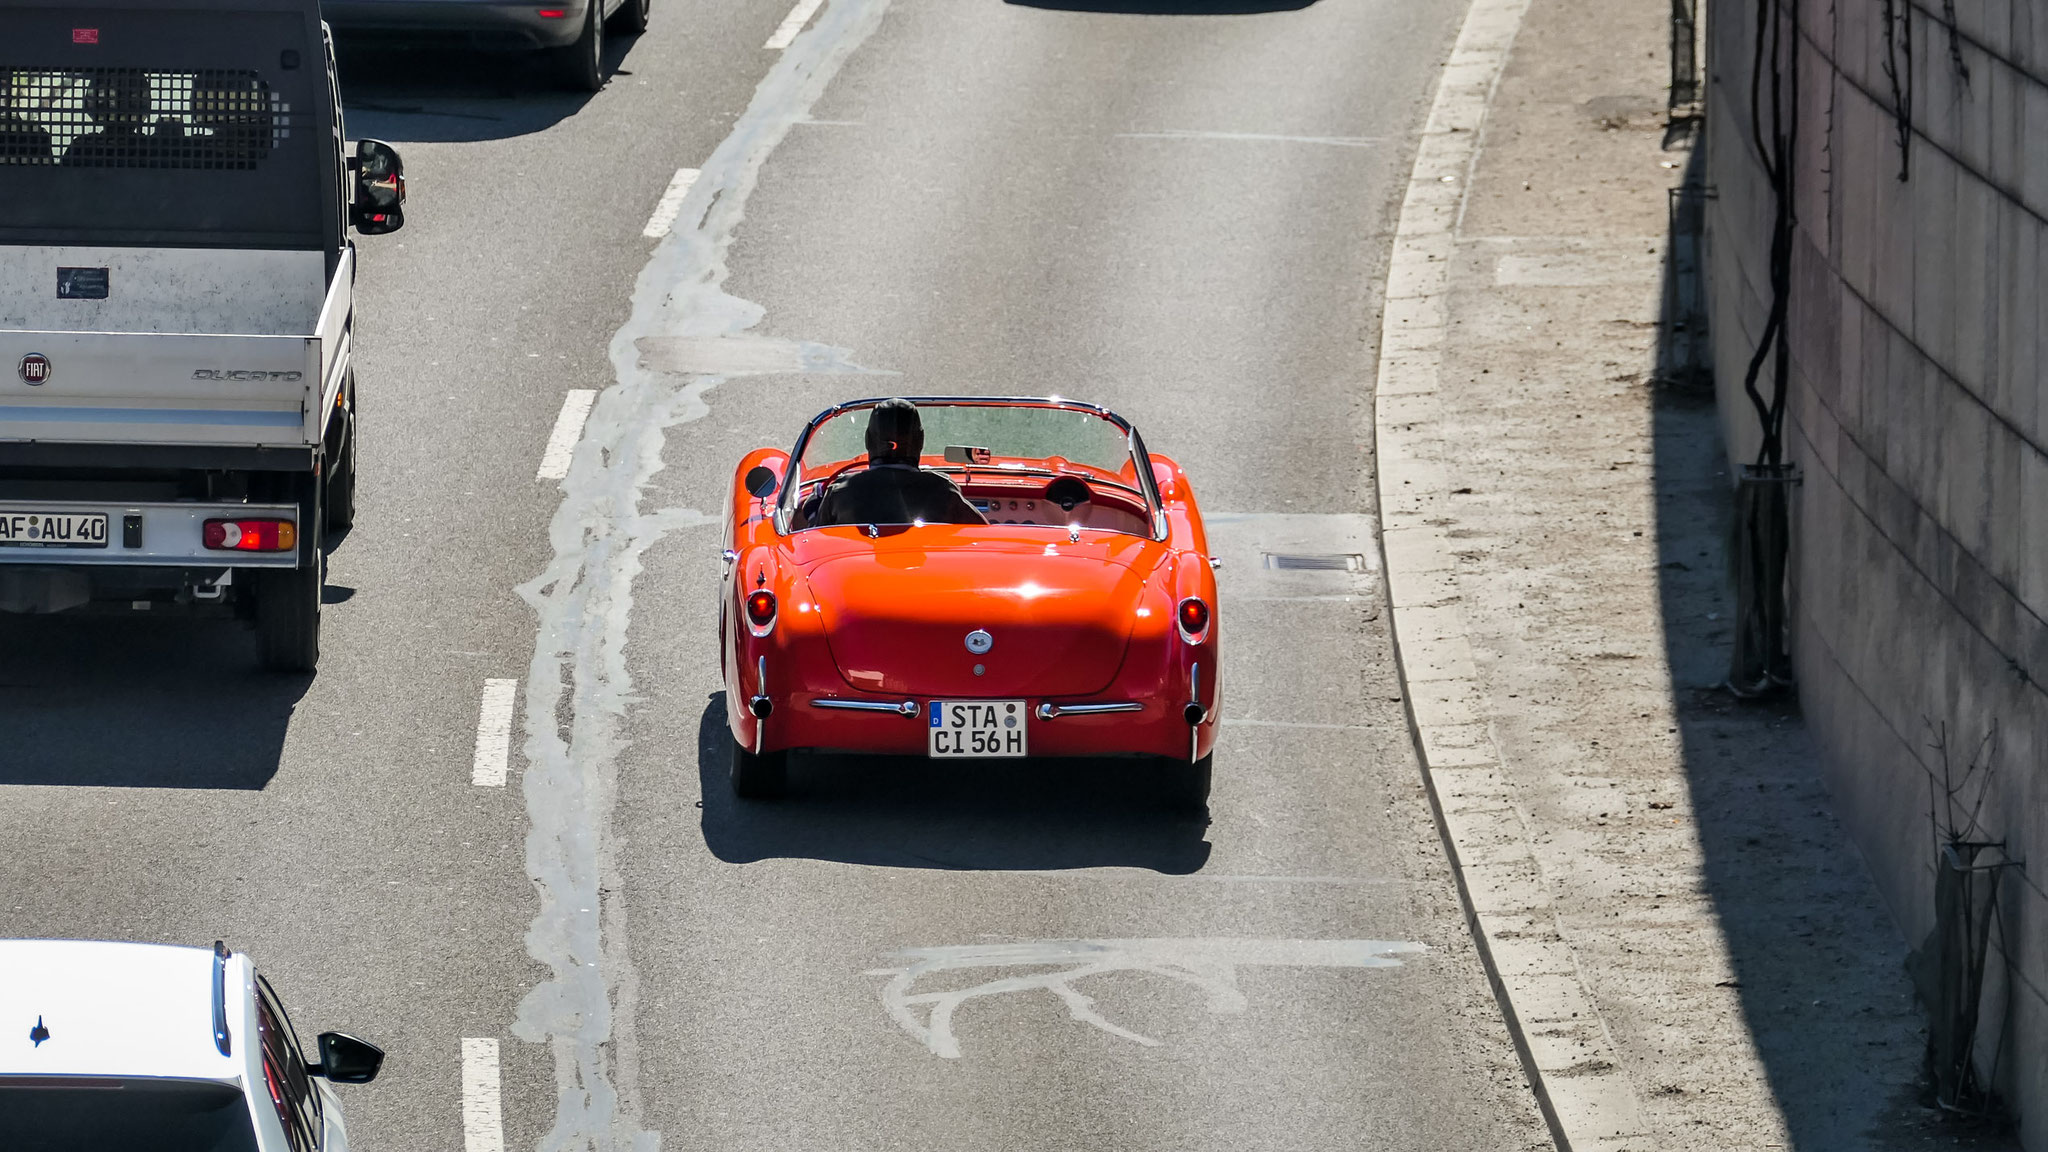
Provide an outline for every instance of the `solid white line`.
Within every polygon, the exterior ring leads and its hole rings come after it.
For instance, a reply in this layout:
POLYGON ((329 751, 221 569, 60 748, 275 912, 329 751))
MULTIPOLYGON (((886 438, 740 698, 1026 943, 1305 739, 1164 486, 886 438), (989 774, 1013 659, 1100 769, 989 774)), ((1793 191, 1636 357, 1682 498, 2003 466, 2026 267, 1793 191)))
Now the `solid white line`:
POLYGON ((643 231, 643 236, 650 239, 661 239, 668 235, 688 192, 699 176, 700 170, 692 168, 684 168, 678 170, 654 209, 643 231))
POLYGON ((463 1038, 462 1043, 462 1116, 465 1152, 505 1152, 501 1108, 499 1041, 494 1038, 463 1038))
POLYGON ((787 48, 808 23, 821 5, 822 0, 799 0, 796 4, 764 45, 764 50, 779 51, 787 48))
POLYGON ((510 733, 515 706, 518 681, 514 679, 486 679, 482 693, 471 782, 476 786, 501 787, 506 783, 510 733))
POLYGON ((575 449, 597 394, 594 389, 572 389, 564 397, 562 407, 544 450, 544 455, 536 475, 537 480, 562 480, 567 476, 575 449))

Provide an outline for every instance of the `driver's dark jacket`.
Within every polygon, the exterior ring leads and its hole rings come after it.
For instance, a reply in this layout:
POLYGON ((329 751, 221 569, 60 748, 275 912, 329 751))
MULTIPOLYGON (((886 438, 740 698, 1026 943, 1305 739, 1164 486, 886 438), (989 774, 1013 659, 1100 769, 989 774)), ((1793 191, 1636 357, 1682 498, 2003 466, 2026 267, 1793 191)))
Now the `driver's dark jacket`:
POLYGON ((917 521, 945 524, 983 524, 987 521, 964 497, 948 476, 912 466, 882 464, 858 471, 832 484, 809 521, 814 526, 856 524, 903 525, 917 521))

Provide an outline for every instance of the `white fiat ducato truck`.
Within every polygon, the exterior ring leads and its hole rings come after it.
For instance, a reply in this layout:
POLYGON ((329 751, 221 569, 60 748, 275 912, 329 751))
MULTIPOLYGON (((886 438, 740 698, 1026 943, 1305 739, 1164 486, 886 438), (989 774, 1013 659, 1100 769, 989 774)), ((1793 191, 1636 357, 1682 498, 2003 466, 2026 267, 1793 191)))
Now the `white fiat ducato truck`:
POLYGON ((281 671, 310 672, 318 660, 324 534, 354 520, 356 384, 351 365, 355 263, 350 233, 383 234, 401 227, 405 184, 397 152, 377 140, 345 148, 331 46, 315 0, 0 0, 0 612, 98 611, 214 614, 255 623, 264 665, 281 671))

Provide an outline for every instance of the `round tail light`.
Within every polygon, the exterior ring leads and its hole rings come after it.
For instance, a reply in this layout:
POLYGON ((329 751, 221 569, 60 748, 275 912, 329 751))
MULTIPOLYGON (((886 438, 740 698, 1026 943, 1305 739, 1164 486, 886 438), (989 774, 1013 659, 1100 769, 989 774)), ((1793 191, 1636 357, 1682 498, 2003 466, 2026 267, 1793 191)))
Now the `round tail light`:
POLYGON ((1177 616, 1180 629, 1191 638, 1201 635, 1209 625, 1211 617, 1210 609, 1204 601, 1199 598, 1191 597, 1180 602, 1178 607, 1177 616))
POLYGON ((746 609, 749 620, 757 627, 764 627, 773 622, 777 608, 777 601, 774 593, 764 590, 758 590, 748 595, 746 602, 746 609))

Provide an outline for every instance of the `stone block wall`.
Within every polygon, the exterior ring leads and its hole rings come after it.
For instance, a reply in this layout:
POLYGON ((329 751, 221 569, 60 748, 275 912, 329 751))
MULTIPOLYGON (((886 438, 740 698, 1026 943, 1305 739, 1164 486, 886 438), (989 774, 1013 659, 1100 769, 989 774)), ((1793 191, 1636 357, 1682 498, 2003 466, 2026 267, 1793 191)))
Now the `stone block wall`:
POLYGON ((2048 0, 1708 0, 1707 42, 1708 289, 1716 381, 1731 466, 1755 461, 1762 435, 1741 378, 1767 314, 1773 193, 1750 133, 1750 65, 1760 3, 1778 8, 1797 53, 1796 227, 1787 331, 1792 361, 1785 453, 1804 470, 1794 509, 1793 644, 1802 707, 1825 752, 1829 787, 1910 945, 1921 946, 1933 930, 1936 850, 1930 817, 1942 764, 1930 734, 1945 725, 1959 769, 1989 733, 1991 773, 1978 816, 1985 832, 2027 863, 2005 873, 1978 1062, 2021 1118, 2026 1147, 2048 1150, 2048 733, 2048 243, 2048 0))

